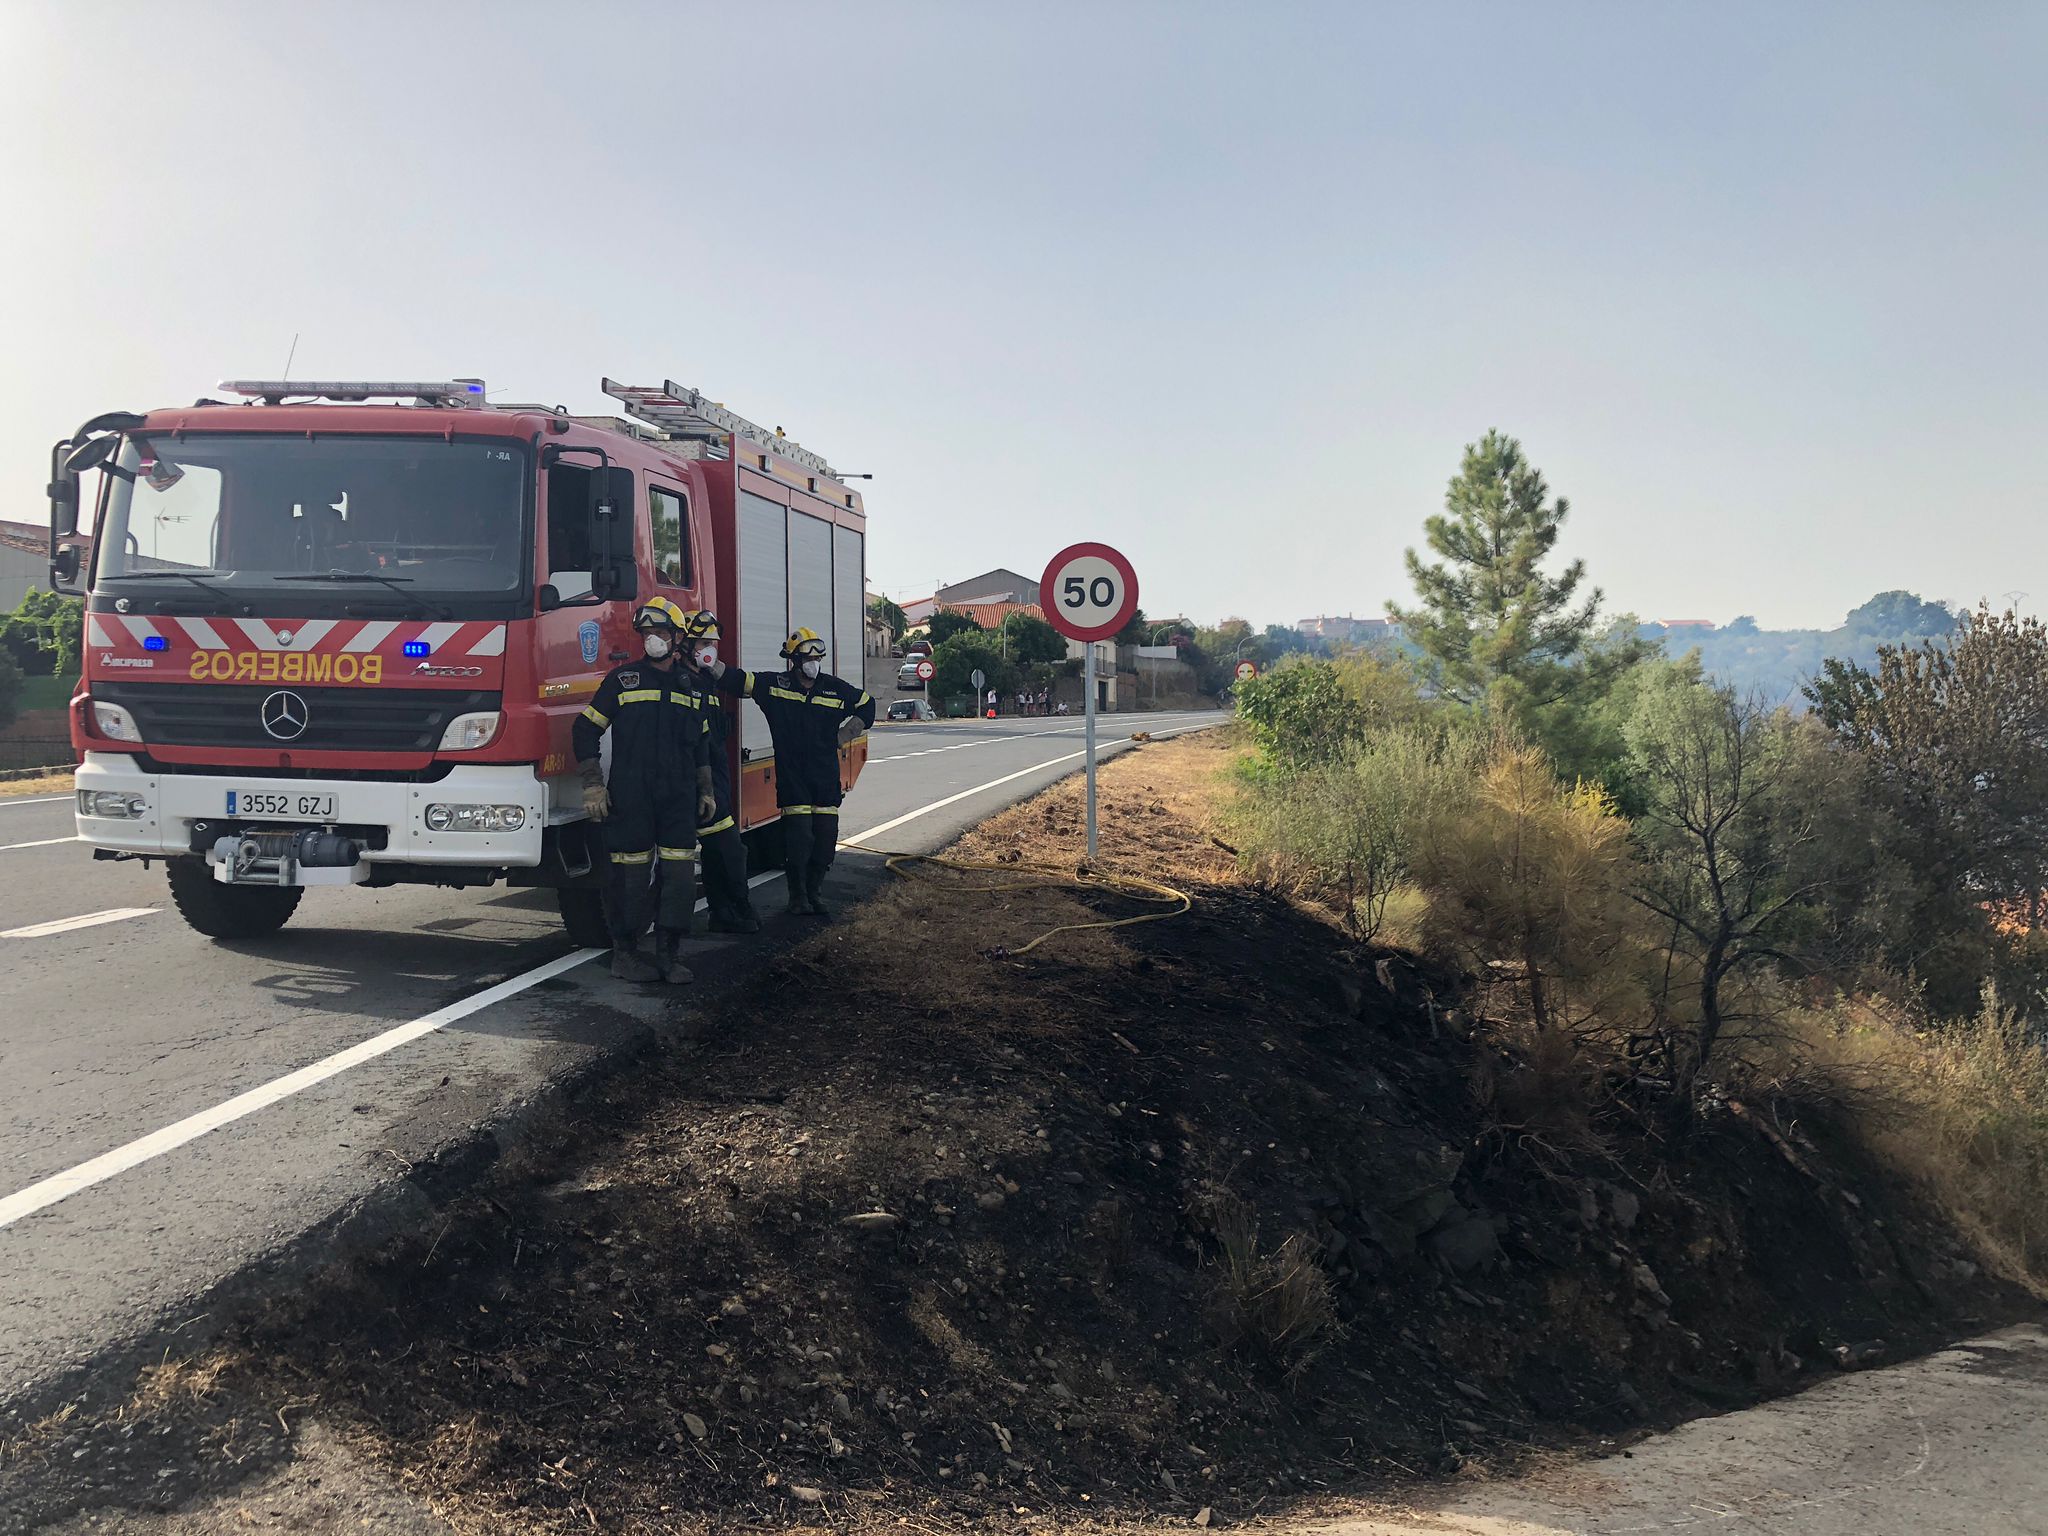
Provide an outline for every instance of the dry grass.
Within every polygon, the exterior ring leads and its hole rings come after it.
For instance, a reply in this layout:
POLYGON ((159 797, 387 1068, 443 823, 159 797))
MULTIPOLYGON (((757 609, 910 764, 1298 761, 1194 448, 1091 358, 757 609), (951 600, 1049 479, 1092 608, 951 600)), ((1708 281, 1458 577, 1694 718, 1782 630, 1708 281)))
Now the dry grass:
MULTIPOLYGON (((972 828, 945 854, 987 869, 956 869, 931 861, 901 865, 904 883, 853 910, 842 929, 853 952, 915 953, 934 1031, 952 1039, 986 1013, 986 957, 1014 951, 1053 928, 1155 912, 1159 904, 1082 891, 1072 877, 1085 861, 1085 788, 1076 775, 972 828)), ((1101 767, 1098 778, 1098 870, 1180 888, 1242 884, 1235 856, 1212 839, 1211 820, 1221 778, 1241 750, 1221 740, 1222 732, 1206 732, 1128 750, 1101 767)), ((1098 928, 1060 934, 1046 946, 1067 961, 1103 966, 1119 964, 1113 931, 1098 928)))
POLYGON ((35 777, 0 781, 0 800, 35 795, 69 794, 73 787, 73 776, 70 770, 60 772, 35 777))
POLYGON ((233 1362, 223 1351, 200 1357, 179 1359, 167 1355, 156 1365, 145 1368, 138 1377, 137 1385, 117 1416, 128 1422, 146 1422, 213 1396, 233 1362))
POLYGON ((2048 1040, 1989 992, 1977 1017, 1921 1029, 1874 1005, 1854 1002, 1788 1019, 1787 1046, 1800 1078, 1819 1081, 1821 1091, 1870 1151, 1912 1181, 1953 1221, 1991 1271, 2048 1298, 2048 1040))
POLYGON ((1220 1257, 1212 1321, 1226 1346, 1249 1344, 1277 1358, 1292 1361, 1307 1359, 1338 1330, 1332 1281, 1319 1263, 1314 1242, 1300 1233, 1291 1233, 1276 1248, 1261 1247, 1256 1214, 1248 1203, 1228 1189, 1212 1188, 1205 1193, 1203 1217, 1217 1241, 1220 1257))

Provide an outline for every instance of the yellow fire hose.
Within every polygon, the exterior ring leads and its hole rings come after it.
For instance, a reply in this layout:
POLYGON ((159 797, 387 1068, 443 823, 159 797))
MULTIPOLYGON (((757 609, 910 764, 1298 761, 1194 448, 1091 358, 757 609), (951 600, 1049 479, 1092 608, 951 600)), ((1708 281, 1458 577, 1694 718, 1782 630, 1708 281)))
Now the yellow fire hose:
POLYGON ((857 842, 840 842, 839 848, 883 856, 886 870, 908 881, 910 865, 925 864, 956 871, 1003 872, 1032 877, 998 883, 954 886, 950 889, 973 893, 1008 893, 1042 889, 1106 890, 1143 902, 1167 906, 1171 909, 1091 922, 1060 925, 1041 934, 1019 947, 1001 951, 1006 958, 1024 955, 1056 935, 1091 930, 1105 930, 1158 921, 1187 913, 1192 907, 1192 898, 1184 891, 1139 877, 1081 869, 1069 872, 1047 867, 876 849, 857 842))

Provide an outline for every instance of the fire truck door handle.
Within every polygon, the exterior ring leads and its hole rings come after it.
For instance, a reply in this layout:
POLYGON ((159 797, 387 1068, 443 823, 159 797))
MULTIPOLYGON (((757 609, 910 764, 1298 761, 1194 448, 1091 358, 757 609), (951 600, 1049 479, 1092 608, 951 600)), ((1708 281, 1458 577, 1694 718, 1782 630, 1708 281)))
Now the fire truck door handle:
POLYGON ((609 653, 609 659, 614 662, 623 662, 631 659, 628 652, 621 650, 614 650, 609 653))

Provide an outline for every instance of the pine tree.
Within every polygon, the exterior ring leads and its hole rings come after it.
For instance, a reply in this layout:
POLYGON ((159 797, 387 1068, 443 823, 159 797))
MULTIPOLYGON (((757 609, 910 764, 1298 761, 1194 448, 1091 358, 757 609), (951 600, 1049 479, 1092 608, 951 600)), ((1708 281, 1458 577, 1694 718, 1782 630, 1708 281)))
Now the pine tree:
POLYGON ((1406 553, 1406 566, 1419 598, 1414 608, 1389 608, 1429 659, 1435 683, 1445 695, 1515 718, 1559 700, 1575 683, 1572 666, 1593 630, 1601 595, 1596 587, 1578 601, 1584 562, 1574 561, 1554 578, 1542 572, 1570 506, 1562 496, 1552 500, 1542 474, 1529 463, 1518 440, 1490 430, 1480 443, 1466 445, 1460 471, 1447 488, 1444 513, 1431 516, 1425 524, 1427 543, 1441 561, 1428 565, 1412 547, 1406 553))

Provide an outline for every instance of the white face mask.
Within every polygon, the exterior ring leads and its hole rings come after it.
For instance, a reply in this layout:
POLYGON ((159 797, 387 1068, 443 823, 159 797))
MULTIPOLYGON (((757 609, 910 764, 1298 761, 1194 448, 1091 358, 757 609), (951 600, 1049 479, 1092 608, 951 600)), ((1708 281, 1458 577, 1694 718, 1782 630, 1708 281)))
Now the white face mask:
POLYGON ((717 645, 707 644, 698 648, 694 654, 694 660, 697 667, 707 669, 716 662, 718 655, 717 645))
POLYGON ((801 662, 800 667, 803 676, 808 680, 814 680, 819 676, 821 668, 821 662, 815 659, 806 659, 801 662))
POLYGON ((643 637, 643 645, 646 656, 651 660, 662 660, 669 656, 672 649, 671 642, 667 636, 657 632, 650 632, 643 637))

